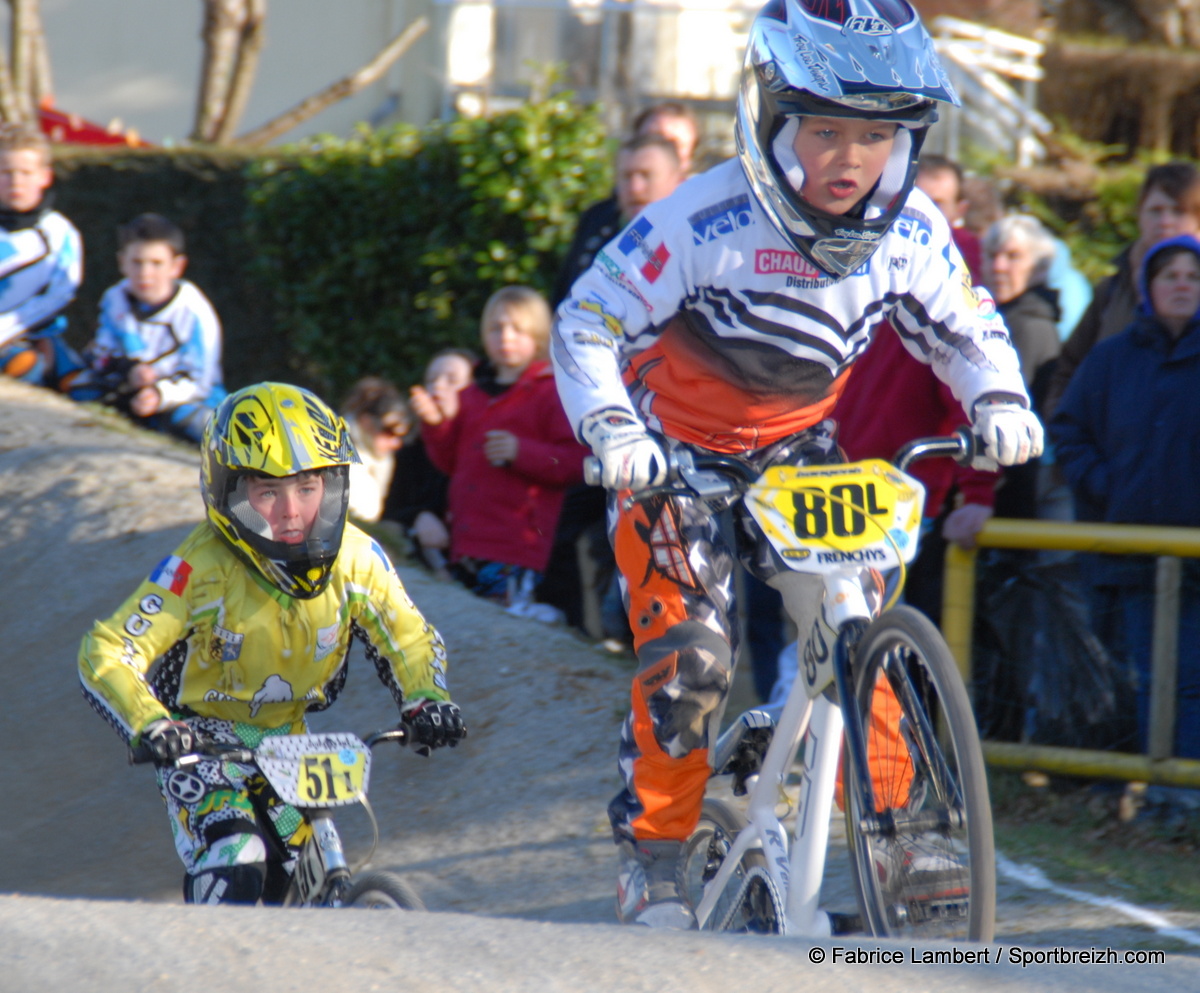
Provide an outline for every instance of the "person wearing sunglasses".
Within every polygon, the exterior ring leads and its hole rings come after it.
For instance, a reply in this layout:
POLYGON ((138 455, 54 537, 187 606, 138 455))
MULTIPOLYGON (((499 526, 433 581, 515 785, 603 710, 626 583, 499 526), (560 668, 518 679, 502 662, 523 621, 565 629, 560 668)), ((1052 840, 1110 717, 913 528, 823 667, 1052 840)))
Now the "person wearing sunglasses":
POLYGON ((396 454, 402 447, 412 425, 412 417, 405 399, 393 384, 379 377, 368 376, 355 383, 345 401, 342 412, 361 461, 350 469, 350 513, 360 520, 372 523, 380 520, 394 471, 396 454))

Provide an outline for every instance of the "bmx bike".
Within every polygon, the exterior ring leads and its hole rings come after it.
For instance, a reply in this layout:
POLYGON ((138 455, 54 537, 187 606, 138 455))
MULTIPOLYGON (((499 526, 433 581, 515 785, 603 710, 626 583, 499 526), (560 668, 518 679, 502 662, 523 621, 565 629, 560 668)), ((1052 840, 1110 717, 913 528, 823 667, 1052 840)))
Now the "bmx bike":
MULTIPOLYGON (((350 868, 331 810, 360 803, 368 815, 374 836, 371 848, 359 867, 368 864, 379 843, 378 825, 367 797, 373 747, 384 742, 407 743, 408 732, 402 727, 373 733, 363 739, 345 732, 272 736, 265 738, 257 748, 199 737, 192 750, 167 765, 184 770, 206 757, 249 766, 261 773, 280 800, 295 807, 311 826, 311 834, 299 849, 291 877, 281 902, 284 907, 349 907, 383 909, 425 910, 422 901, 408 883, 390 871, 373 871, 360 874, 350 868)), ((252 792, 250 798, 262 836, 267 840, 269 861, 284 862, 292 857, 266 812, 267 798, 252 792)), ((147 745, 130 749, 130 762, 136 765, 156 761, 147 745)))
MULTIPOLYGON (((789 569, 821 578, 824 593, 818 617, 801 649, 797 677, 779 714, 758 707, 741 714, 717 741, 710 756, 713 777, 733 775, 734 795, 749 795, 744 813, 725 800, 706 797, 699 825, 686 844, 679 865, 681 889, 693 905, 699 929, 818 936, 850 932, 915 939, 991 940, 995 914, 995 863, 990 802, 977 728, 964 684, 941 634, 925 616, 909 606, 892 606, 902 588, 904 565, 915 557, 922 519, 923 485, 903 471, 917 459, 947 455, 966 465, 975 455, 976 439, 964 428, 953 436, 914 440, 890 463, 880 459, 832 465, 772 466, 764 472, 737 456, 695 452, 682 446, 669 453, 668 484, 641 491, 628 499, 641 500, 663 493, 706 501, 714 510, 741 501, 789 569), (827 913, 819 907, 835 799, 843 807, 858 914, 827 913), (793 804, 783 789, 790 779, 800 782, 790 846, 783 822, 793 804)), ((811 582, 799 590, 780 587, 791 616, 805 616, 788 599, 811 594, 811 582)))

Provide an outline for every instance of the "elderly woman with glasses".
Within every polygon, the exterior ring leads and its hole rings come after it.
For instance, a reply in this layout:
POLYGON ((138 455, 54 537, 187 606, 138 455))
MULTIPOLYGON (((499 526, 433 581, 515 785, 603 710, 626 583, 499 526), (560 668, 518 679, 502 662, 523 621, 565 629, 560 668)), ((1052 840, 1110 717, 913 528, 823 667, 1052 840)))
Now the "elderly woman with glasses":
MULTIPOLYGON (((1061 347, 1057 326, 1058 314, 1057 293, 1045 283, 1056 249, 1052 235, 1036 218, 1023 214, 1009 214, 1002 217, 989 228, 982 242, 984 283, 993 296, 1019 357, 1023 378, 1037 412, 1061 347)), ((1036 461, 1006 469, 996 496, 995 514, 999 517, 1030 519, 1038 517, 1038 485, 1040 466, 1036 461)))

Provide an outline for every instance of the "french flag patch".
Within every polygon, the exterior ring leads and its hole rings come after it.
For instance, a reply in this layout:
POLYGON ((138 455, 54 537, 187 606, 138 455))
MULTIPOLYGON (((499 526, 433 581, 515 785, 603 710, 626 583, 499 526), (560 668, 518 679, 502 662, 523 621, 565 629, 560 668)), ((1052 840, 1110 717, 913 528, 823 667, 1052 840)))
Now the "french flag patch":
POLYGON ((646 218, 641 217, 628 228, 618 244, 618 248, 626 257, 645 260, 639 268, 644 278, 650 283, 655 283, 670 257, 670 253, 665 243, 661 241, 655 247, 651 248, 650 241, 654 233, 653 227, 646 218))
POLYGON ((192 568, 187 562, 175 555, 170 555, 163 559, 155 568, 149 577, 150 581, 176 595, 181 595, 186 587, 192 568))

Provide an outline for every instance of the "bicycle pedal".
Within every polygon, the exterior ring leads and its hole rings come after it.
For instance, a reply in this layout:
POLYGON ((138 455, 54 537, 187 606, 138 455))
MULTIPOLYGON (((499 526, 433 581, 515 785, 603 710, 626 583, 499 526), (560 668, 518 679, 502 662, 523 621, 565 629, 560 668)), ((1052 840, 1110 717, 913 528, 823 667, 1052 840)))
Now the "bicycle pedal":
POLYGON ((836 912, 827 912, 833 936, 865 933, 865 930, 861 915, 836 912))

